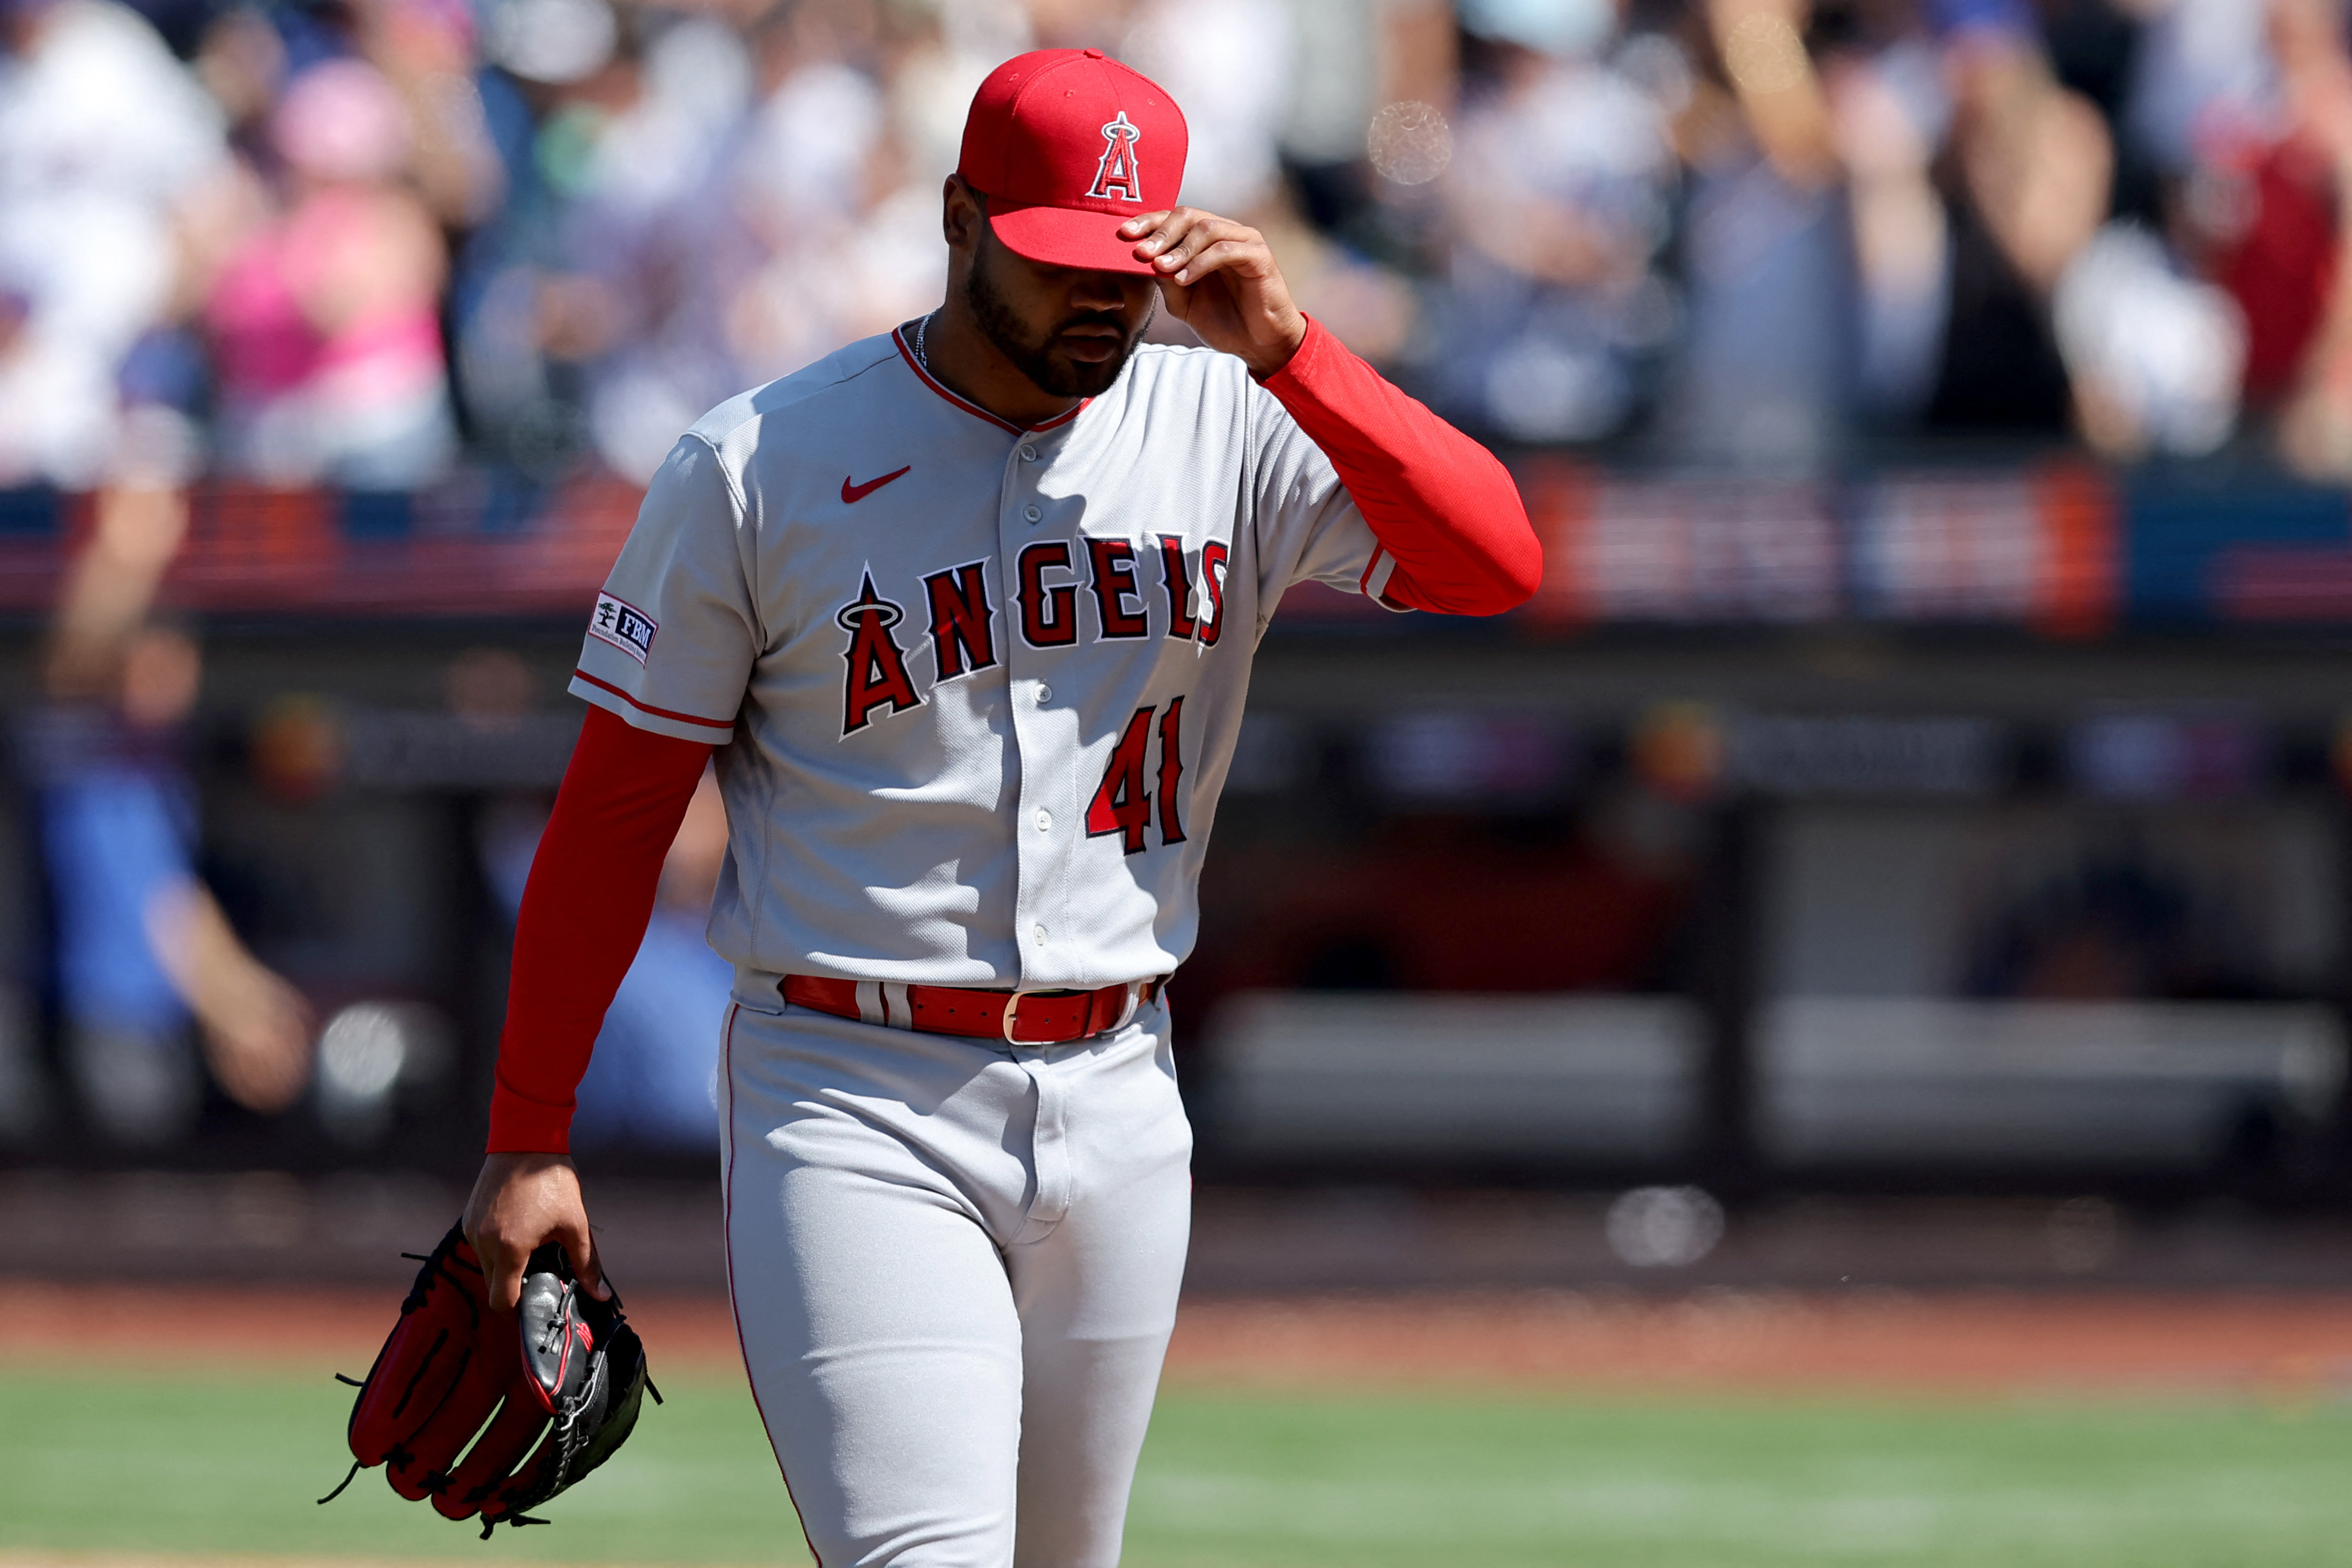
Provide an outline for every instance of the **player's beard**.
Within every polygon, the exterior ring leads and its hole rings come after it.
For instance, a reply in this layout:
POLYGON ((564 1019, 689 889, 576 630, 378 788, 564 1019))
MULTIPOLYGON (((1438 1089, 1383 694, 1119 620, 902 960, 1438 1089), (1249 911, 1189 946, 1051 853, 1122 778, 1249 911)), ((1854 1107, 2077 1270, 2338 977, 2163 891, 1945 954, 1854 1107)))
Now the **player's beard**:
POLYGON ((1023 323, 995 287, 984 248, 967 275, 966 300, 982 332, 1008 361, 1043 392, 1056 397, 1083 398, 1100 394, 1117 381, 1135 345, 1149 326, 1158 302, 1155 290, 1141 326, 1125 337, 1113 358, 1095 363, 1056 357, 1052 347, 1061 332, 1070 327, 1117 319, 1093 312, 1071 316, 1035 339, 1025 335, 1023 323))

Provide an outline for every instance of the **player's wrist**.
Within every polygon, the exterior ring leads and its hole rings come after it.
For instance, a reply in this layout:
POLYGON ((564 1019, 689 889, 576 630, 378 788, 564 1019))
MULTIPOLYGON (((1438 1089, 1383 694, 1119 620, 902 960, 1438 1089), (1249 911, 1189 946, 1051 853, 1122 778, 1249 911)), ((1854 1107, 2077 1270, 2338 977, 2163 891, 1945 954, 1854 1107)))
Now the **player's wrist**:
POLYGON ((1313 333, 1314 324, 1312 319, 1293 308, 1289 328, 1281 340, 1269 346, 1262 354, 1252 354, 1247 361, 1255 379, 1264 384, 1302 362, 1300 357, 1313 333))
POLYGON ((578 1189, 577 1172, 569 1155, 541 1151, 498 1151, 486 1154, 465 1210, 469 1235, 477 1228, 477 1224, 507 1206, 514 1196, 552 1181, 557 1188, 578 1189), (564 1174, 550 1176, 550 1173, 560 1169, 564 1174))
POLYGON ((1276 338, 1264 345, 1253 344, 1251 351, 1244 357, 1255 379, 1263 382, 1278 374, 1292 363, 1308 336, 1309 321, 1303 312, 1293 308, 1288 310, 1288 320, 1278 322, 1276 338))

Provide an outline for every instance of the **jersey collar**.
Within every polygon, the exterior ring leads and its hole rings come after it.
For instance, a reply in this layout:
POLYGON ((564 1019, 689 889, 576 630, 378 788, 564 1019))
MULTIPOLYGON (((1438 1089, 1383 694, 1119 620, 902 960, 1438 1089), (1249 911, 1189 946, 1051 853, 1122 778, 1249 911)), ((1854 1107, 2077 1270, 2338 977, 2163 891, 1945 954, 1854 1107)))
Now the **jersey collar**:
POLYGON ((1055 429, 1074 420, 1092 400, 1084 400, 1062 414, 1035 425, 1024 427, 1003 419, 955 392, 931 375, 916 359, 903 326, 893 330, 892 337, 900 357, 922 383, 941 398, 964 412, 1015 434, 1038 433, 1055 429))

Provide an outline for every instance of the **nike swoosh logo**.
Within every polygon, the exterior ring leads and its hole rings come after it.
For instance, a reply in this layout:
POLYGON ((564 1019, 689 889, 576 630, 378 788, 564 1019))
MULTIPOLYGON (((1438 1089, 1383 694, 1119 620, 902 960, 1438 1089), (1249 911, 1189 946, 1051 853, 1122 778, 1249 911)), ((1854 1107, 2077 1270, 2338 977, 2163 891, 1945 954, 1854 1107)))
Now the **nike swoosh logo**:
POLYGON ((883 486, 909 472, 911 468, 911 465, 862 484, 853 484, 850 477, 845 476, 841 489, 841 498, 845 504, 854 504, 883 486))

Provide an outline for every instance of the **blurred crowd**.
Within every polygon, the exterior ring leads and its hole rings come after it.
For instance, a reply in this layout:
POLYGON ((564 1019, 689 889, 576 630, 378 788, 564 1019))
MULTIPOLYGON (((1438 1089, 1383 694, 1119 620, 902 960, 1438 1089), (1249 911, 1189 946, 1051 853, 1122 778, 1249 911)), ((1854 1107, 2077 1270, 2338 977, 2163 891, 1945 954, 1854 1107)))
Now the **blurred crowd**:
POLYGON ((971 89, 992 63, 1030 46, 1100 45, 1160 79, 1186 108, 1193 138, 1183 197, 1265 228, 1308 309, 1449 415, 1499 440, 1584 444, 1676 464, 1801 471, 1917 438, 2086 444, 2119 460, 2258 447, 2315 476, 2352 476, 2352 288, 2340 232, 2352 169, 2352 74, 2343 0, 0 0, 0 485, 175 482, 205 471, 273 486, 427 486, 463 463, 550 478, 595 465, 640 479, 707 406, 934 306, 943 277, 937 204, 971 89))

